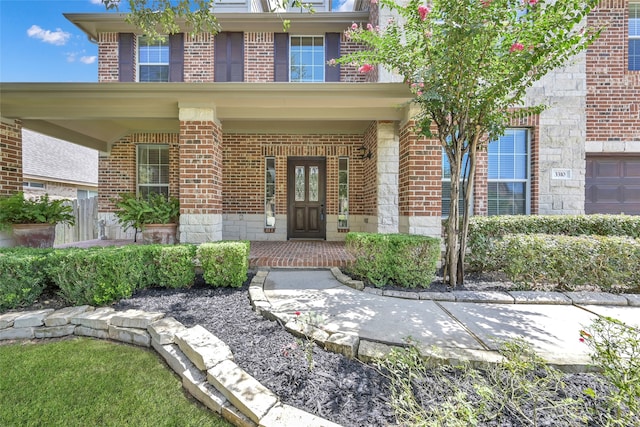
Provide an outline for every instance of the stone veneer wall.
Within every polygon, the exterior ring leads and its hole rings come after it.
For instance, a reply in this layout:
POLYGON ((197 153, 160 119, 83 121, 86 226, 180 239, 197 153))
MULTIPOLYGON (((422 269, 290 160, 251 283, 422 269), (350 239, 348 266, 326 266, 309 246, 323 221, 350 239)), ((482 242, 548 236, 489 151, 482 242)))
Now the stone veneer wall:
POLYGON ((538 125, 538 159, 539 175, 532 178, 532 182, 538 185, 539 198, 537 214, 584 214, 585 190, 585 166, 586 117, 585 113, 586 101, 586 73, 585 60, 586 56, 583 52, 573 59, 571 63, 550 73, 532 87, 528 92, 526 100, 528 104, 544 104, 549 107, 540 114, 538 125), (572 179, 564 180, 552 179, 552 169, 571 169, 572 179))

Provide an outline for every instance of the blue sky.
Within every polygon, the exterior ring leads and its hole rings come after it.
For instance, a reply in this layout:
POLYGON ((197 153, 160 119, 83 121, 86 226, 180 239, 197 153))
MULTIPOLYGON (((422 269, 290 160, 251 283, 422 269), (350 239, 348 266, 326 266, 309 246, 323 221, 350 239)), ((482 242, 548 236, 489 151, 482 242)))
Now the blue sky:
POLYGON ((97 0, 0 0, 0 81, 5 82, 97 82, 97 46, 89 41, 84 33, 63 17, 62 13, 96 13, 105 11, 104 6, 97 0))
MULTIPOLYGON (((65 18, 62 13, 100 13, 106 11, 100 0, 0 0, 0 82, 97 82, 97 46, 89 41, 84 33, 65 18)), ((354 0, 334 0, 334 11, 344 4, 352 5, 354 0)))

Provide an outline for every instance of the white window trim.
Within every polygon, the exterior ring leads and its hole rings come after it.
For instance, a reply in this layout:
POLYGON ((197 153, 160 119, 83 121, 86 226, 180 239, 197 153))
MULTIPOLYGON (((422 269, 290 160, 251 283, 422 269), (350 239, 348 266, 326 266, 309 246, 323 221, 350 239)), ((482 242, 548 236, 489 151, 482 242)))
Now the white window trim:
MULTIPOLYGON (((488 173, 488 163, 487 166, 487 185, 490 183, 498 183, 502 182, 509 183, 514 183, 525 182, 525 189, 526 193, 525 198, 525 211, 524 215, 531 215, 531 169, 532 165, 531 160, 531 139, 532 129, 527 127, 509 127, 504 131, 513 130, 526 130, 526 150, 527 160, 526 164, 527 168, 526 179, 490 179, 488 173)), ((487 193, 487 203, 489 202, 487 193)), ((488 211, 488 205, 487 207, 487 213, 488 211)))
POLYGON ((267 156, 264 163, 265 167, 264 182, 265 186, 264 191, 264 228, 276 228, 276 197, 277 181, 277 177, 276 158, 273 156, 267 156), (268 170, 268 164, 270 160, 273 160, 274 170, 274 205, 273 220, 273 224, 269 224, 268 220, 271 218, 267 215, 267 211, 266 209, 268 201, 267 190, 267 182, 266 177, 268 170))
POLYGON ((322 80, 302 81, 299 80, 293 81, 291 77, 291 72, 293 65, 291 59, 291 55, 292 45, 291 40, 294 38, 303 38, 307 37, 316 38, 322 38, 323 58, 323 68, 326 61, 326 41, 324 35, 294 34, 296 35, 291 34, 289 38, 289 53, 288 51, 289 59, 288 57, 289 62, 288 73, 289 73, 288 80, 289 82, 298 83, 316 83, 325 82, 326 78, 324 68, 323 69, 323 76, 322 80))
MULTIPOLYGON (((631 12, 632 6, 636 6, 638 15, 636 19, 640 19, 640 2, 630 1, 628 9, 629 17, 627 21, 627 27, 632 19, 631 12)), ((629 47, 630 42, 627 45, 627 71, 640 71, 640 68, 634 69, 630 68, 629 58, 630 54, 629 47)), ((629 41, 634 40, 640 40, 640 32, 636 35, 629 35, 630 30, 628 27, 627 32, 627 36, 629 41)))
POLYGON ((144 147, 166 148, 170 157, 170 148, 169 144, 136 144, 136 161, 135 165, 136 171, 136 195, 140 195, 140 187, 167 187, 167 194, 169 194, 170 186, 170 168, 171 166, 169 161, 169 171, 168 180, 166 184, 162 183, 140 184, 139 179, 140 153, 140 149, 144 147))
MULTIPOLYGON (((347 167, 346 171, 347 179, 346 185, 347 195, 347 207, 349 206, 350 190, 349 192, 350 184, 350 164, 349 157, 343 156, 338 157, 338 173, 340 174, 340 162, 341 160, 345 160, 347 163, 347 167)), ((340 226, 340 219, 339 217, 342 213, 338 211, 338 219, 337 224, 338 224, 337 228, 341 230, 348 229, 350 228, 349 210, 350 208, 348 207, 346 215, 346 226, 340 226)), ((340 205, 340 176, 338 174, 338 210, 340 205)))
MULTIPOLYGON (((170 67, 170 57, 167 62, 142 62, 140 59, 140 49, 141 45, 140 40, 147 37, 142 35, 138 35, 136 42, 136 56, 135 54, 136 62, 136 82, 140 82, 141 67, 146 65, 149 66, 165 66, 170 67)), ((168 36, 163 36, 166 40, 167 44, 167 48, 170 52, 168 36)), ((146 81, 142 83, 147 83, 146 81)))

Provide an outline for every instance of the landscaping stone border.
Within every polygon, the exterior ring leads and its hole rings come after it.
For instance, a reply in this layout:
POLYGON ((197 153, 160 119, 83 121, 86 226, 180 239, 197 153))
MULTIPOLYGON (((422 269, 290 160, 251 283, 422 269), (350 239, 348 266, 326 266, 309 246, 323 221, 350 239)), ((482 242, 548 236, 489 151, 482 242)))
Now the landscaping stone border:
POLYGON ((13 340, 43 338, 58 338, 73 335, 107 339, 155 349, 172 369, 180 376, 183 386, 193 397, 234 425, 242 427, 297 427, 301 426, 318 427, 339 427, 339 425, 280 402, 279 398, 235 363, 230 348, 218 338, 200 325, 188 328, 172 317, 165 317, 164 313, 135 310, 117 311, 108 307, 97 308, 86 306, 68 307, 55 311, 51 309, 23 312, 10 312, 0 315, 0 340, 13 340))
POLYGON ((640 306, 640 294, 614 294, 603 292, 554 292, 532 291, 462 291, 440 292, 424 291, 420 292, 396 290, 385 290, 369 287, 365 287, 363 282, 354 280, 345 274, 337 267, 332 267, 331 271, 335 278, 341 283, 354 289, 376 295, 408 299, 456 302, 492 303, 501 304, 529 304, 590 305, 640 306))

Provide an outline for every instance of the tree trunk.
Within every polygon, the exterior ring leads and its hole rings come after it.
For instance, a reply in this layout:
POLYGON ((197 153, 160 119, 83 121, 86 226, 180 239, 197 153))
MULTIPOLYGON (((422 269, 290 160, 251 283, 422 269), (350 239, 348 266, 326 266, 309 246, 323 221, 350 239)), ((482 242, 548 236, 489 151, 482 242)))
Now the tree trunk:
POLYGON ((459 232, 459 251, 457 269, 457 284, 462 285, 464 281, 464 266, 466 251, 469 225, 472 208, 472 204, 475 181, 476 161, 477 148, 479 137, 475 135, 469 147, 469 155, 468 157, 470 166, 466 182, 466 188, 464 200, 464 209, 462 221, 462 228, 459 232))
POLYGON ((460 178, 462 158, 462 150, 456 149, 456 145, 454 142, 453 146, 445 146, 445 151, 448 157, 450 165, 451 181, 451 188, 449 218, 446 229, 446 244, 444 273, 443 277, 445 282, 451 287, 455 287, 457 283, 459 250, 458 246, 459 238, 459 204, 460 178))

